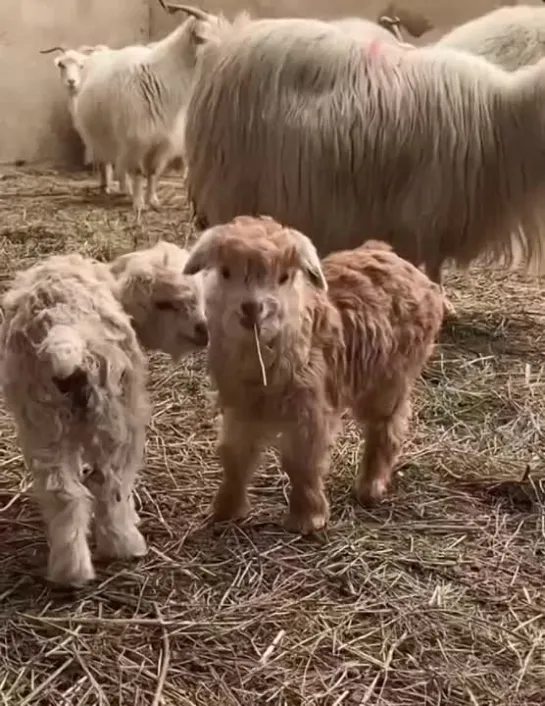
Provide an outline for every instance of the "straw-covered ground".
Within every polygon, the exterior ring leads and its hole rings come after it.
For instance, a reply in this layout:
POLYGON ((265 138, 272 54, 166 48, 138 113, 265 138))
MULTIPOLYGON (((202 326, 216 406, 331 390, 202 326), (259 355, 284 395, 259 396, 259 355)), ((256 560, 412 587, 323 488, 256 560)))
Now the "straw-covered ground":
MULTIPOLYGON (((253 486, 254 512, 244 524, 219 527, 207 524, 208 505, 220 478, 215 451, 216 425, 202 356, 175 367, 159 355, 152 358, 150 380, 155 410, 147 445, 147 459, 138 488, 138 505, 151 551, 138 563, 101 566, 98 583, 73 595, 53 590, 43 579, 47 553, 41 522, 33 503, 11 421, 0 407, 0 702, 11 706, 144 705, 185 706, 277 705, 508 706, 545 704, 545 590, 542 436, 544 398, 545 298, 540 282, 517 274, 476 270, 448 277, 448 291, 460 314, 459 322, 449 325, 416 393, 414 423, 390 497, 372 512, 356 506, 349 493, 357 456, 358 432, 350 423, 337 447, 329 483, 333 519, 327 531, 307 540, 284 532, 280 520, 286 505, 287 482, 270 453, 253 486)), ((184 244, 191 232, 180 179, 172 177, 162 184, 163 211, 145 215, 142 227, 135 227, 130 205, 118 197, 100 197, 89 175, 7 171, 0 181, 0 285, 5 288, 14 270, 52 253, 74 250, 105 259, 162 237, 184 244)))

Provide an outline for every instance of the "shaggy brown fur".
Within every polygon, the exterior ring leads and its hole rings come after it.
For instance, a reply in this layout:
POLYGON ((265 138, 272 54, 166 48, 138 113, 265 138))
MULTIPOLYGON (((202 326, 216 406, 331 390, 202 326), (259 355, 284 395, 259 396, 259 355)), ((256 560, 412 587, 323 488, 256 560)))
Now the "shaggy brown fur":
POLYGON ((375 501, 384 495, 408 425, 411 390, 431 353, 443 316, 443 299, 439 288, 414 266, 397 256, 387 244, 371 241, 356 250, 334 253, 321 262, 310 239, 295 230, 284 228, 270 218, 240 217, 228 224, 217 226, 203 233, 186 263, 186 274, 213 267, 208 281, 207 312, 210 339, 209 365, 223 411, 223 426, 218 450, 225 475, 214 502, 214 514, 218 521, 243 517, 249 510, 247 487, 265 444, 279 434, 282 465, 292 481, 287 527, 305 533, 324 527, 330 515, 323 481, 329 465, 329 453, 346 406, 365 429, 366 445, 355 487, 360 502, 375 501), (254 339, 253 325, 257 328, 268 383, 264 387, 254 339))

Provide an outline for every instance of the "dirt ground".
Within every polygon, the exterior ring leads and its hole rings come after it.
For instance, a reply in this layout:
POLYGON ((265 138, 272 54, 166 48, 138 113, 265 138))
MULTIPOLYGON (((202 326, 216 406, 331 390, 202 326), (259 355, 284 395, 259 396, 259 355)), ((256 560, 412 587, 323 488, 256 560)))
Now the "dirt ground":
MULTIPOLYGON (((355 506, 350 491, 358 451, 358 430, 349 423, 337 447, 328 484, 333 516, 328 530, 308 540, 285 533, 280 522, 286 506, 287 482, 271 452, 255 481, 253 514, 244 524, 213 527, 207 523, 207 508, 221 476, 215 453, 216 427, 202 355, 175 367, 162 356, 152 355, 150 384, 154 405, 145 465, 139 481, 137 505, 150 554, 137 563, 100 566, 97 583, 73 595, 53 590, 44 580, 47 550, 41 521, 31 497, 12 422, 0 404, 0 703, 5 705, 234 706, 354 706, 362 704, 389 706, 542 706, 545 683, 544 505, 543 426, 545 323, 545 295, 541 282, 513 272, 476 270, 448 275, 447 288, 461 318, 446 327, 434 358, 418 386, 412 429, 389 498, 372 511, 355 506)), ((72 250, 106 259, 163 238, 184 244, 192 233, 180 178, 170 177, 162 184, 163 211, 145 215, 142 227, 135 227, 130 204, 119 197, 99 197, 90 175, 9 170, 0 179, 0 283, 5 289, 14 271, 48 255, 72 250)))

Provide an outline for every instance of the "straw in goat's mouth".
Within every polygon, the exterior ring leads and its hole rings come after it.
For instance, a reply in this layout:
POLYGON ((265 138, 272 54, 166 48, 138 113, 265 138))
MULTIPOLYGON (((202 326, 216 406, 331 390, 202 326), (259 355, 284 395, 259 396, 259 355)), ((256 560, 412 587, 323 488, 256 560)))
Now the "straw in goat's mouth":
POLYGON ((259 334, 258 329, 255 323, 253 329, 254 334, 254 338, 256 347, 256 351, 260 366, 261 369, 262 381, 265 388, 267 385, 267 379, 265 366, 262 355, 259 338, 259 334))

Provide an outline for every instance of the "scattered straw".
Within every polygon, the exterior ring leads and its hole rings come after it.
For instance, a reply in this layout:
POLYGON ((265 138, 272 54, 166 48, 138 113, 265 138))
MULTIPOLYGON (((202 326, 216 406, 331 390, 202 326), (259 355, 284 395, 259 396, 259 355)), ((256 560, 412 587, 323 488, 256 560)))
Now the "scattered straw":
MULTIPOLYGON (((151 706, 160 706, 162 699, 162 695, 169 667, 170 659, 170 645, 168 633, 165 625, 163 623, 163 649, 161 663, 161 667, 156 690, 151 706)), ((155 602, 154 607, 158 620, 163 621, 159 606, 155 602)))
POLYGON ((262 355, 260 342, 259 337, 259 332, 257 326, 255 323, 253 328, 254 334, 254 338, 256 347, 256 351, 260 365, 261 372, 262 376, 262 381, 265 388, 267 385, 267 381, 266 370, 264 362, 262 355))
MULTIPOLYGON (((274 454, 268 451, 250 489, 253 512, 244 523, 209 526, 207 510, 222 477, 216 450, 218 433, 210 405, 205 355, 193 356, 175 366, 165 356, 150 354, 150 390, 154 408, 137 495, 137 510, 151 551, 138 562, 97 564, 98 582, 77 593, 56 592, 42 580, 48 554, 42 521, 30 495, 13 426, 0 401, 0 704, 36 706, 151 706, 361 706, 543 706, 545 607, 543 584, 545 538, 545 407, 545 288, 540 281, 499 270, 473 268, 467 273, 450 274, 446 285, 460 320, 448 321, 437 352, 416 389, 412 424, 392 490, 384 502, 371 510, 357 507, 350 493, 362 434, 351 421, 336 443, 327 488, 333 513, 328 531, 310 539, 291 535, 282 526, 289 486, 274 454)), ((161 183, 162 211, 142 213, 142 226, 135 228, 130 198, 100 196, 89 176, 7 172, 0 184, 0 289, 17 270, 48 254, 73 250, 104 259, 164 237, 185 244, 193 235, 178 178, 161 183)))

